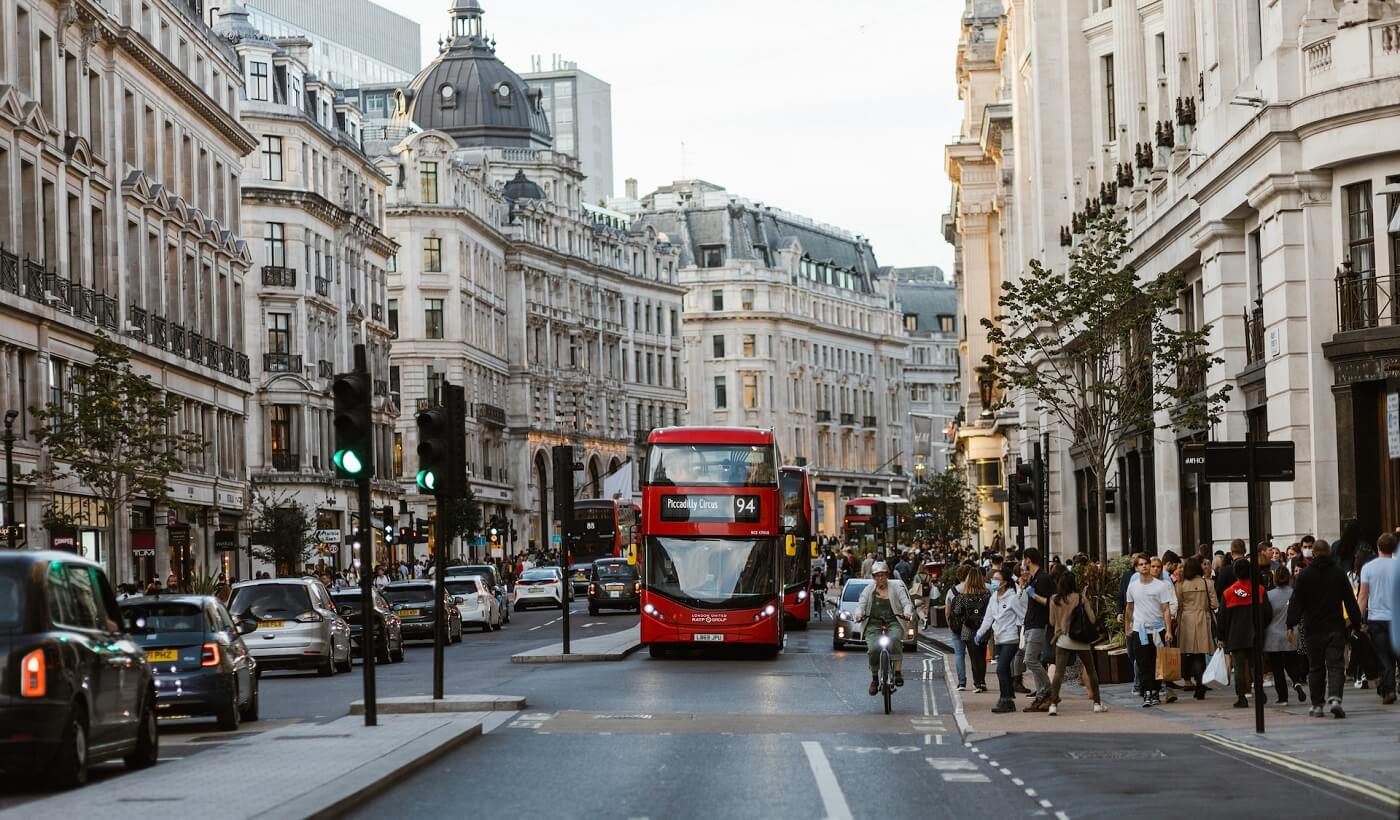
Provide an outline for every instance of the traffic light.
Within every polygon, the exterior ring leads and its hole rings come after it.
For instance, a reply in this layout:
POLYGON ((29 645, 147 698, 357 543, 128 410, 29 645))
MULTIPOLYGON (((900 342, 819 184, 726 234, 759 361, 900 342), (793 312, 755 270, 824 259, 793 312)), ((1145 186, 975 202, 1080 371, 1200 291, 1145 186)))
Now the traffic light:
POLYGON ((396 540, 396 529, 393 519, 393 510, 392 506, 385 506, 382 511, 382 524, 385 544, 390 545, 394 544, 396 540))
POLYGON ((492 527, 489 532, 489 536, 490 544, 494 547, 500 543, 500 536, 498 528, 492 527))
POLYGON ((1039 517, 1039 481, 1033 464, 1018 460, 1011 488, 1011 499, 1013 506, 1013 526, 1018 517, 1022 522, 1039 517))
POLYGON ((369 477, 374 471, 374 436, 371 418, 372 388, 368 372, 357 371, 335 375, 333 384, 335 448, 332 461, 340 478, 356 480, 369 477))
POLYGON ((584 468, 577 450, 573 445, 555 445, 552 449, 552 457, 554 472, 554 518, 559 521, 566 533, 572 522, 574 510, 574 471, 584 468))
POLYGON ((419 469, 416 476, 416 482, 419 489, 428 494, 445 494, 447 490, 449 458, 452 444, 448 413, 445 407, 434 407, 418 413, 417 418, 419 437, 417 449, 419 460, 419 469))

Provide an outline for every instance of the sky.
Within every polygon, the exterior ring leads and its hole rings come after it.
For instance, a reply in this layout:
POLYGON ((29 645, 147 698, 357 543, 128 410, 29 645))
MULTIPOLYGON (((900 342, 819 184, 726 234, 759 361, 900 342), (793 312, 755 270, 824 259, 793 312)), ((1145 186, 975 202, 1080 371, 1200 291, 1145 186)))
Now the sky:
MULTIPOLYGON (((941 236, 941 215, 948 210, 950 187, 944 171, 943 146, 959 132, 961 111, 954 72, 961 4, 955 0, 592 0, 482 0, 486 31, 497 39, 500 59, 519 73, 527 73, 537 53, 547 69, 556 53, 612 85, 615 194, 623 194, 623 179, 636 177, 642 195, 677 178, 699 177, 734 193, 869 237, 880 265, 907 266, 938 265, 951 276, 953 251, 941 236)), ((438 36, 447 34, 449 0, 376 0, 421 24, 425 61, 436 54, 438 36)))

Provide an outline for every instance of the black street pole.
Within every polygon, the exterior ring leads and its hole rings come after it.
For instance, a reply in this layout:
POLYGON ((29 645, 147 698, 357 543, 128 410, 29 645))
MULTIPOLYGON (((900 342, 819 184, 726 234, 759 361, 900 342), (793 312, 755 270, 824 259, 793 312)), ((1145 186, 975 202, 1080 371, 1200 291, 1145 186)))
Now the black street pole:
MULTIPOLYGON (((355 535, 360 545, 361 612, 362 616, 363 693, 365 726, 377 726, 377 701, 375 667, 375 657, 376 651, 373 626, 373 614, 375 610, 373 602, 374 546, 374 531, 372 521, 371 476, 365 473, 356 480, 359 510, 358 528, 355 535)), ((354 350, 354 370, 360 373, 369 373, 365 345, 355 345, 354 350)), ((388 639, 386 626, 385 637, 386 645, 388 639)))
POLYGON ((1256 531, 1257 494, 1256 461, 1256 442, 1249 438, 1246 447, 1246 480, 1247 494, 1250 576, 1252 601, 1250 605, 1253 631, 1251 661, 1255 702, 1255 732, 1261 734, 1265 733, 1264 702, 1264 689, 1262 677, 1262 643, 1264 632, 1261 608, 1257 597, 1261 587, 1258 548, 1261 534, 1256 531))
POLYGON ((1037 501, 1036 507, 1038 512, 1036 526, 1037 546, 1041 553, 1043 560, 1048 561, 1050 555, 1049 532, 1049 518, 1048 489, 1049 473, 1046 457, 1048 446, 1042 447, 1042 442, 1036 442, 1033 449, 1034 473, 1037 479, 1036 485, 1037 501))
POLYGON ((13 429, 13 423, 19 412, 12 410, 7 412, 4 418, 4 429, 3 439, 5 450, 6 483, 5 518, 6 527, 7 545, 10 550, 15 550, 15 538, 16 528, 14 508, 13 457, 13 447, 15 440, 13 429))

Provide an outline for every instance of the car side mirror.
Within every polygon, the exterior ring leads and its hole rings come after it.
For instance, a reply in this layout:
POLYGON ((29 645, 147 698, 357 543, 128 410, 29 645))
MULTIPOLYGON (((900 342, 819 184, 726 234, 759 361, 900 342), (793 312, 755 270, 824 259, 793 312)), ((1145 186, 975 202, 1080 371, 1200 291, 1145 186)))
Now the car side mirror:
POLYGON ((249 634, 257 629, 258 625, 258 621, 251 618, 246 618, 239 621, 236 626, 236 633, 241 636, 249 634))
POLYGON ((465 597, 461 596, 453 596, 453 601, 458 604, 465 603, 465 597))

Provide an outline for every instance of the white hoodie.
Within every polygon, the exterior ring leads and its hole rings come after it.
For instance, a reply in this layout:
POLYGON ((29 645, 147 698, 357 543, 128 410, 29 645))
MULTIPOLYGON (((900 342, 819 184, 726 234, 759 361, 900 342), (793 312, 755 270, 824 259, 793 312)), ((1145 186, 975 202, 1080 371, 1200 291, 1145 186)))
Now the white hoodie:
POLYGON ((1026 595, 1014 586, 1009 589, 1000 590, 992 595, 982 623, 977 633, 979 642, 987 632, 993 631, 996 644, 1018 643, 1027 608, 1026 595))

